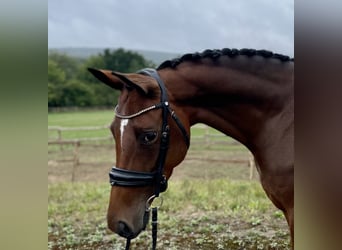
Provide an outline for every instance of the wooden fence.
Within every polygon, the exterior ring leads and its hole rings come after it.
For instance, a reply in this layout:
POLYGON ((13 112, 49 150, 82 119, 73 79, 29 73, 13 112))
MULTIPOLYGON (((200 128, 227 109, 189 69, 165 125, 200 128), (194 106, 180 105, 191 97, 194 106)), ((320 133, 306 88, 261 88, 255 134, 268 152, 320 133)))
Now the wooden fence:
MULTIPOLYGON (((56 131, 57 137, 52 138, 48 138, 48 145, 59 145, 61 150, 63 150, 63 145, 74 145, 73 154, 73 158, 67 161, 73 161, 72 177, 72 181, 75 181, 75 174, 80 161, 79 160, 79 148, 82 143, 109 141, 114 142, 112 135, 101 137, 80 138, 76 139, 63 139, 63 132, 70 131, 92 131, 108 129, 109 128, 108 124, 103 126, 83 127, 68 127, 48 126, 48 131, 56 131)), ((219 140, 217 139, 221 138, 223 139, 228 138, 224 135, 218 134, 214 134, 210 133, 210 128, 206 125, 200 124, 195 127, 206 130, 205 131, 204 135, 198 136, 191 136, 191 144, 200 143, 203 147, 203 145, 208 148, 213 145, 219 144, 226 145, 239 145, 239 143, 235 141, 219 140)), ((250 152, 248 159, 242 161, 249 165, 249 180, 253 179, 254 175, 255 167, 255 163, 253 155, 250 152)), ((215 161, 215 159, 197 158, 191 158, 191 160, 211 161, 215 161)), ((235 162, 238 160, 231 160, 227 159, 226 162, 235 162)), ((241 159, 237 161, 242 162, 241 159)), ((222 159, 217 161, 223 161, 222 159)))

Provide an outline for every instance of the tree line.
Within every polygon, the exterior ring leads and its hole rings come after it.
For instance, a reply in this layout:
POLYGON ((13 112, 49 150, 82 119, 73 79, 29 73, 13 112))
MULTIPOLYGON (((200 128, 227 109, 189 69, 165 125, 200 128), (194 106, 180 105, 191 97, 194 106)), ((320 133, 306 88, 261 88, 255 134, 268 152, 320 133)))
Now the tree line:
POLYGON ((119 93, 103 84, 102 84, 88 72, 87 67, 105 69, 109 69, 125 73, 130 72, 134 72, 142 68, 155 66, 152 62, 147 60, 141 54, 120 48, 116 50, 107 49, 95 56, 92 56, 87 59, 81 59, 68 56, 68 55, 55 52, 49 53, 48 60, 48 108, 61 107, 112 107, 117 101, 119 93))

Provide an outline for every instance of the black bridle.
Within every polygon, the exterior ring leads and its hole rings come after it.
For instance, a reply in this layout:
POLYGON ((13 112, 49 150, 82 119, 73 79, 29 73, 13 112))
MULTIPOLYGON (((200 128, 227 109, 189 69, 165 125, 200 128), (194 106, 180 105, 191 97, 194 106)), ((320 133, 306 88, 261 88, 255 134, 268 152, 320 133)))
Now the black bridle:
MULTIPOLYGON (((158 83, 161 92, 160 103, 147 108, 131 115, 122 115, 117 112, 117 108, 115 109, 116 117, 124 119, 130 119, 141 115, 152 110, 158 109, 162 109, 162 123, 160 144, 159 153, 156 164, 156 170, 152 172, 143 172, 126 170, 114 166, 109 173, 110 183, 112 186, 133 187, 137 187, 154 186, 154 194, 149 198, 147 203, 158 197, 160 193, 166 191, 167 187, 167 180, 164 174, 164 167, 169 145, 170 129, 168 122, 168 115, 170 114, 173 119, 182 133, 187 147, 190 145, 190 139, 185 128, 175 113, 170 107, 168 100, 167 92, 164 84, 158 73, 155 69, 144 69, 137 72, 141 74, 153 77, 158 83)), ((153 214, 152 213, 153 250, 156 246, 156 237, 157 229, 156 231, 157 221, 157 209, 155 206, 152 210, 153 214)), ((128 249, 130 244, 130 240, 128 237, 127 240, 126 249, 128 249)), ((146 213, 149 213, 149 204, 147 204, 145 216, 146 218, 146 213)), ((147 224, 148 218, 146 222, 147 224)))

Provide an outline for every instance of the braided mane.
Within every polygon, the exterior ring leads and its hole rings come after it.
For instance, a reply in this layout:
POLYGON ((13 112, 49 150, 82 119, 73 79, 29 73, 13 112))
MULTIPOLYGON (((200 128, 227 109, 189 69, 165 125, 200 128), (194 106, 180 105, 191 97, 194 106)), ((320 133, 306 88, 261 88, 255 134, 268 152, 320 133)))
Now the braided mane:
POLYGON ((227 56, 233 58, 240 55, 244 55, 249 57, 256 56, 256 55, 261 56, 265 58, 271 58, 278 59, 283 62, 294 61, 294 58, 290 58, 289 56, 284 55, 265 50, 259 50, 242 48, 244 49, 239 49, 241 50, 225 48, 221 50, 215 49, 216 50, 207 49, 200 53, 199 52, 193 53, 184 54, 183 56, 171 60, 167 60, 162 63, 158 66, 158 70, 166 68, 174 68, 183 62, 188 61, 196 61, 205 58, 210 58, 213 60, 215 60, 222 56, 227 56))

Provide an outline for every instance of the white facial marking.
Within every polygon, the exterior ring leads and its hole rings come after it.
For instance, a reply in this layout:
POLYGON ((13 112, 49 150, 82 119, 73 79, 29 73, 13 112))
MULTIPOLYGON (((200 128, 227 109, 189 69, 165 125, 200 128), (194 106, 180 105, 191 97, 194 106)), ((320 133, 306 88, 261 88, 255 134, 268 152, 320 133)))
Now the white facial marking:
POLYGON ((128 119, 122 119, 120 125, 120 137, 121 149, 123 145, 123 136, 125 128, 126 127, 128 123, 128 119))

